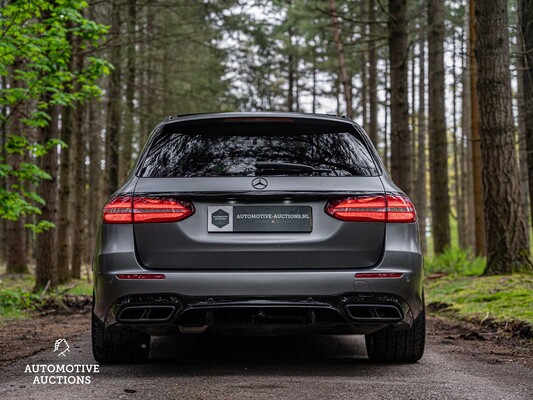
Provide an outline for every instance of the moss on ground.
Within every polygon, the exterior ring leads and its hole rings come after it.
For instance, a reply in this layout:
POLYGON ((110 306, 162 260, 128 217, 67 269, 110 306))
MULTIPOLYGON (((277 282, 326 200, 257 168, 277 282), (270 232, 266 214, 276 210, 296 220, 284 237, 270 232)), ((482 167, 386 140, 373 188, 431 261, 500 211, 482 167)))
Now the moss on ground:
POLYGON ((512 320, 518 320, 533 324, 533 274, 527 273, 517 273, 508 275, 490 276, 481 276, 485 268, 486 262, 484 258, 474 257, 464 251, 454 248, 438 256, 425 258, 426 281, 425 285, 426 301, 430 306, 430 310, 448 313, 452 312, 461 318, 470 319, 479 319, 490 318, 500 322, 512 320))
POLYGON ((533 274, 526 274, 522 273, 502 276, 482 276, 478 277, 466 276, 447 276, 426 281, 426 300, 428 304, 435 303, 439 304, 436 308, 456 312, 459 317, 468 318, 482 318, 490 317, 500 322, 515 319, 533 324, 533 274), (449 305, 448 309, 445 305, 449 305))

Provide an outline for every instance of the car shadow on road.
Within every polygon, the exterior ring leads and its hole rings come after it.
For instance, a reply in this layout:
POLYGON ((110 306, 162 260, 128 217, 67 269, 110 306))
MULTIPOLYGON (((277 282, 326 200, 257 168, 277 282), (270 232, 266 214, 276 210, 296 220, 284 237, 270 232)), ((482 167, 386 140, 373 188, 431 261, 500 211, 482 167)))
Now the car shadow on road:
MULTIPOLYGON (((262 337, 209 335, 185 335, 181 336, 157 337, 152 339, 151 355, 148 363, 129 367, 137 371, 144 376, 213 376, 225 374, 234 374, 280 376, 370 376, 375 375, 373 365, 367 358, 363 336, 331 335, 262 337)), ((381 374, 388 368, 399 368, 395 365, 380 365, 381 374)))

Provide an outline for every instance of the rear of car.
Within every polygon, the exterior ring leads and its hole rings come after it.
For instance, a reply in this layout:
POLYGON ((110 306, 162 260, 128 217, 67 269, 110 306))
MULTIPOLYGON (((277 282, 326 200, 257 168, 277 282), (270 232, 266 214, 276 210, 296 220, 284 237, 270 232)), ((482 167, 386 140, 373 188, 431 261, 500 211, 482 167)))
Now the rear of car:
POLYGON ((200 333, 253 334, 262 335, 304 333, 365 334, 369 356, 374 360, 417 361, 423 354, 425 327, 422 282, 422 264, 415 210, 409 199, 389 179, 374 148, 361 128, 349 120, 334 117, 287 113, 227 113, 189 116, 168 120, 156 127, 125 184, 113 195, 104 208, 94 263, 93 353, 99 362, 136 361, 147 358, 151 335, 200 333))

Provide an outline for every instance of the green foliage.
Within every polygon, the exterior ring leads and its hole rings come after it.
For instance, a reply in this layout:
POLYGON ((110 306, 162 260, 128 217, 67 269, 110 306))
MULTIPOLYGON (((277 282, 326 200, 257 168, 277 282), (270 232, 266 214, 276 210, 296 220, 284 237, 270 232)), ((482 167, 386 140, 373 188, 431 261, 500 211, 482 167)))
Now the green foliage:
POLYGON ((457 247, 447 249, 443 254, 425 258, 425 270, 427 274, 442 273, 455 276, 477 276, 482 274, 485 268, 486 262, 484 258, 474 257, 469 253, 457 247))
POLYGON ((0 291, 0 314, 3 319, 20 318, 26 317, 29 313, 33 311, 42 304, 42 299, 37 295, 29 291, 25 291, 21 289, 15 289, 13 290, 4 290, 0 291))
POLYGON ((23 318, 27 317, 33 312, 40 309, 44 304, 53 300, 61 299, 61 296, 65 294, 90 296, 92 293, 92 283, 88 281, 86 277, 82 279, 76 280, 67 285, 60 285, 54 291, 49 291, 43 296, 38 293, 33 293, 33 289, 35 282, 35 276, 26 274, 24 275, 2 275, 0 282, 0 323, 2 319, 23 318))
POLYGON ((529 274, 515 274, 506 276, 472 277, 459 276, 453 278, 449 276, 443 278, 427 280, 425 287, 427 304, 435 303, 440 305, 441 310, 444 304, 448 306, 444 309, 448 312, 452 311, 460 317, 468 319, 473 317, 479 319, 490 317, 498 321, 504 321, 513 319, 533 323, 533 275, 529 274))
MULTIPOLYGON (((16 220, 27 214, 39 214, 39 207, 43 202, 35 190, 40 181, 52 178, 37 166, 38 158, 64 144, 57 140, 51 140, 45 143, 36 143, 29 140, 32 130, 46 127, 50 121, 49 110, 54 106, 73 106, 92 98, 99 97, 102 93, 96 82, 102 75, 108 74, 112 65, 98 57, 87 57, 82 68, 73 67, 72 58, 75 53, 96 46, 109 28, 86 19, 82 14, 87 5, 85 1, 69 0, 41 1, 13 0, 0 9, 0 74, 10 84, 0 87, 0 107, 7 112, 0 115, 0 123, 7 132, 4 148, 4 154, 18 155, 29 162, 11 163, 0 157, 0 177, 16 183, 0 190, 0 218, 16 220), (18 128, 13 128, 15 121, 18 128)), ((38 232, 50 228, 53 224, 42 222, 26 225, 38 232)))
POLYGON ((0 308, 7 308, 12 307, 26 310, 29 309, 34 309, 37 305, 41 303, 40 297, 33 293, 24 291, 20 290, 5 290, 0 293, 0 308))

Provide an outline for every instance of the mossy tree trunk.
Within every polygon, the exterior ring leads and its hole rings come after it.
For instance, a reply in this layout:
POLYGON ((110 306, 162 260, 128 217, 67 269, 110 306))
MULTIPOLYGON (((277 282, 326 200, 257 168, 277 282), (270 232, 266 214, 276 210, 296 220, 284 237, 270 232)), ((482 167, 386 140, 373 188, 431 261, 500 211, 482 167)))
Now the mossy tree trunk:
POLYGON ((515 132, 511 95, 509 42, 507 1, 503 0, 476 1, 475 14, 477 24, 476 47, 476 57, 478 65, 478 83, 477 87, 480 113, 481 154, 483 166, 482 173, 484 192, 485 220, 487 243, 487 260, 486 275, 504 274, 522 270, 533 270, 529 255, 529 250, 526 232, 526 225, 520 201, 519 171, 516 153, 515 132))

